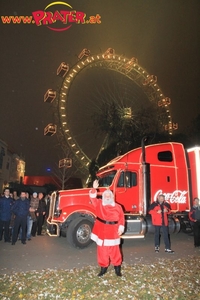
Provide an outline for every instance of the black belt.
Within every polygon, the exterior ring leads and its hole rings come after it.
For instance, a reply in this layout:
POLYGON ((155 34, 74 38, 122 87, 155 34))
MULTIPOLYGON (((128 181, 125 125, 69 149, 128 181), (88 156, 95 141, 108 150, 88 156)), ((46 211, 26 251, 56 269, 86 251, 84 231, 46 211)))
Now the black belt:
POLYGON ((118 223, 118 221, 110 221, 102 220, 101 218, 97 217, 96 219, 105 224, 108 224, 113 225, 118 223))

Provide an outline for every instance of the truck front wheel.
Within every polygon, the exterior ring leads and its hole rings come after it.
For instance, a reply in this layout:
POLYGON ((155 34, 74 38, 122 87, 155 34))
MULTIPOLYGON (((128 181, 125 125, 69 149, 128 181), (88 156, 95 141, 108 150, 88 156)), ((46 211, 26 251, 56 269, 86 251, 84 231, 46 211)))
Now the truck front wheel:
POLYGON ((68 227, 67 232, 67 240, 73 247, 80 248, 84 248, 88 246, 92 243, 92 239, 91 241, 90 237, 93 225, 92 221, 91 221, 84 217, 80 217, 71 221, 68 227))

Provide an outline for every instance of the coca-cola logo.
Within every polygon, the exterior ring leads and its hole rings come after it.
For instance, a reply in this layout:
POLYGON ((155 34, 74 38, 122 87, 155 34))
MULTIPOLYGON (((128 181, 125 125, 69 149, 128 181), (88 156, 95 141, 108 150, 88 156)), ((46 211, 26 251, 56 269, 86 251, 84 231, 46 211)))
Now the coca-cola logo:
POLYGON ((188 192, 186 191, 176 190, 171 193, 165 193, 161 190, 159 190, 155 193, 154 197, 154 201, 156 201, 159 195, 162 194, 165 196, 165 201, 166 201, 170 203, 186 203, 186 195, 188 192))

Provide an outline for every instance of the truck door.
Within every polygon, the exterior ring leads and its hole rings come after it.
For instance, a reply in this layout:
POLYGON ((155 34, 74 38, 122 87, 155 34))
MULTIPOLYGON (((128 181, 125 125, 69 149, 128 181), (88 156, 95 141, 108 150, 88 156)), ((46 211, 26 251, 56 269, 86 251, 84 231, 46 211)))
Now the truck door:
POLYGON ((139 211, 138 203, 139 195, 138 179, 138 175, 136 172, 130 171, 121 171, 116 183, 115 194, 115 198, 117 203, 121 204, 124 210, 124 211, 129 212, 135 212, 135 213, 139 211))

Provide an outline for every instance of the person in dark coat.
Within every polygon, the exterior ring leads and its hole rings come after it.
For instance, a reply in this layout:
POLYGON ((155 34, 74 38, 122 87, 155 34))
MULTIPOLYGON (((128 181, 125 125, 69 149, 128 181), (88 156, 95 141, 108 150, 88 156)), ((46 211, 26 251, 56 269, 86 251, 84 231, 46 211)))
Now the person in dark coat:
POLYGON ((165 196, 161 193, 158 197, 157 201, 154 202, 150 205, 149 210, 149 214, 151 214, 152 218, 152 224, 154 225, 155 229, 155 240, 154 238, 155 246, 155 252, 158 253, 160 248, 160 237, 161 229, 163 234, 165 246, 165 252, 172 254, 175 252, 170 248, 169 232, 168 225, 168 214, 170 214, 171 208, 169 203, 165 201, 165 196))
POLYGON ((0 197, 0 240, 2 240, 3 234, 3 230, 4 232, 4 241, 6 242, 10 242, 10 232, 9 228, 11 219, 12 211, 13 200, 10 196, 10 190, 9 188, 5 188, 4 191, 4 195, 1 199, 0 197))
POLYGON ((24 191, 22 191, 18 200, 16 200, 12 208, 12 210, 15 216, 14 223, 13 233, 12 240, 12 245, 15 245, 18 236, 20 225, 22 229, 22 231, 21 240, 22 244, 26 244, 26 231, 27 217, 29 214, 30 206, 30 202, 28 198, 26 198, 26 192, 24 191))
POLYGON ((38 195, 39 200, 38 207, 36 213, 36 220, 33 224, 32 231, 32 236, 35 236, 37 231, 37 235, 42 235, 42 228, 44 221, 44 220, 46 213, 46 202, 44 198, 44 195, 41 191, 38 195))
POLYGON ((192 223, 193 227, 194 235, 194 246, 196 247, 200 247, 200 205, 199 200, 198 198, 194 198, 193 205, 189 213, 189 218, 192 223))

